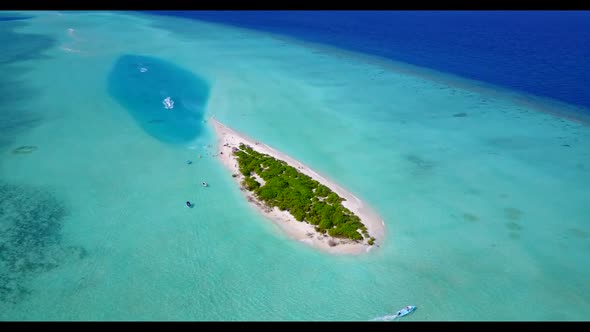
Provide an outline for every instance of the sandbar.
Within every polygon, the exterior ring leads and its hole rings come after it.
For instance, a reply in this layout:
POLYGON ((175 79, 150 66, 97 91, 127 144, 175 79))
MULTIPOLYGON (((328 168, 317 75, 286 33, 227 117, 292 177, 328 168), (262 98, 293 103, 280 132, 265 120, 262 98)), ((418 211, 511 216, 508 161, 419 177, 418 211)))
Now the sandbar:
POLYGON ((385 232, 385 224, 378 214, 357 197, 340 186, 302 163, 275 149, 263 143, 257 141, 222 124, 214 118, 210 118, 209 121, 215 130, 217 141, 217 156, 222 163, 230 172, 248 201, 263 215, 274 222, 290 237, 318 249, 335 254, 358 254, 368 252, 374 247, 378 247, 384 238, 385 232), (241 183, 245 177, 239 172, 238 163, 231 148, 238 148, 241 143, 249 146, 254 150, 260 153, 266 154, 283 161, 327 187, 344 199, 342 205, 358 216, 370 235, 375 238, 375 243, 372 247, 365 242, 358 242, 347 239, 334 238, 325 234, 321 234, 315 230, 313 225, 306 222, 297 221, 288 211, 282 211, 276 207, 270 209, 262 202, 257 199, 254 194, 242 187, 241 183))

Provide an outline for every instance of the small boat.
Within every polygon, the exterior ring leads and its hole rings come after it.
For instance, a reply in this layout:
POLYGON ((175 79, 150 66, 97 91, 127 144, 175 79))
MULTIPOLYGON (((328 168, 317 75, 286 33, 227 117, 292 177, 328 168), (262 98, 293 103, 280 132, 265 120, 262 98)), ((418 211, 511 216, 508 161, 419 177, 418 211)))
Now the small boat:
POLYGON ((172 109, 174 106, 174 102, 170 97, 166 97, 162 102, 165 108, 168 109, 172 109))
POLYGON ((206 182, 202 182, 202 186, 207 187, 208 186, 206 182))
POLYGON ((400 310, 396 313, 397 317, 402 317, 407 315, 415 311, 416 310, 416 306, 409 305, 404 308, 400 310))
POLYGON ((186 162, 188 165, 192 164, 192 161, 191 160, 187 160, 186 162))

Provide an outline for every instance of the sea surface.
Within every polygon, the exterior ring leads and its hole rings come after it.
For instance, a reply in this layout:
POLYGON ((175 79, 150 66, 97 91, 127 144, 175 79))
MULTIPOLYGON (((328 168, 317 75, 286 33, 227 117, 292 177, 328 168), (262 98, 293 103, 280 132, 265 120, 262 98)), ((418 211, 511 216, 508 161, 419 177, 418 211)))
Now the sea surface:
POLYGON ((141 12, 0 12, 0 212, 0 320, 377 321, 412 303, 419 309, 398 321, 586 320, 590 315, 590 129, 589 12, 248 12, 201 12, 172 16, 141 12), (386 225, 386 238, 366 256, 336 256, 321 252, 289 238, 248 204, 228 172, 215 157, 216 139, 208 121, 210 116, 311 166, 362 199, 381 215, 386 225), (187 199, 196 205, 191 209, 184 207, 187 199))
POLYGON ((150 13, 203 20, 274 33, 382 57, 493 84, 521 92, 552 98, 573 104, 590 107, 590 11, 422 11, 325 11, 147 11, 150 13))

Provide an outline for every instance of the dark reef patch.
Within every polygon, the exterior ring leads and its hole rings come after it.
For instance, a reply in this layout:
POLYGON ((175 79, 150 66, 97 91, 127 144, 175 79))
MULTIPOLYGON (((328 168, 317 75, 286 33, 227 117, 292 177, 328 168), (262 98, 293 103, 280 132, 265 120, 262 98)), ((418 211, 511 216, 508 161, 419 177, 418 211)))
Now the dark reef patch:
POLYGON ((520 239, 520 234, 516 232, 510 232, 509 235, 510 238, 514 240, 520 239))
POLYGON ((139 126, 151 136, 165 143, 178 144, 186 143, 198 137, 203 127, 203 117, 209 96, 210 85, 202 78, 189 71, 179 67, 172 63, 154 57, 135 55, 123 55, 116 60, 108 78, 108 93, 131 114, 139 126), (169 104, 163 103, 169 98, 169 104))
POLYGON ((522 230, 522 226, 512 221, 510 222, 505 223, 506 227, 512 231, 518 231, 522 230))
POLYGON ((13 149, 12 152, 14 154, 29 154, 37 150, 39 148, 36 146, 20 146, 20 147, 13 149))
POLYGON ((589 237, 590 235, 588 232, 578 228, 569 228, 567 233, 577 238, 584 239, 589 237))
POLYGON ((411 163, 414 167, 423 171, 429 171, 433 169, 435 165, 435 163, 424 159, 419 156, 413 154, 409 154, 405 156, 406 160, 411 163))
POLYGON ((474 222, 479 221, 479 217, 475 215, 468 213, 463 213, 463 219, 470 222, 474 222))
POLYGON ((453 117, 467 117, 468 114, 463 112, 459 113, 453 114, 453 117))
POLYGON ((516 208, 509 207, 504 209, 504 213, 507 218, 511 220, 520 220, 523 214, 524 213, 520 210, 516 208))
POLYGON ((17 303, 32 292, 27 286, 28 281, 41 273, 49 271, 68 261, 82 259, 87 256, 86 250, 78 246, 63 246, 61 239, 61 232, 67 211, 66 206, 49 192, 39 189, 26 186, 20 186, 0 182, 0 302, 7 303, 17 303))

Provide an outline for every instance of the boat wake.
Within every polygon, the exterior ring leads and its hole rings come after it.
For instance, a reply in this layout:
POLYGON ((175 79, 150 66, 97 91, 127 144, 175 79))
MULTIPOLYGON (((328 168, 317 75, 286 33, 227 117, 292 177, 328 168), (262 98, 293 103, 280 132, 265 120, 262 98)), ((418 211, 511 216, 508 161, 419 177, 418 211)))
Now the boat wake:
POLYGON ((398 317, 398 315, 396 314, 388 314, 390 315, 386 315, 374 318, 369 321, 391 321, 398 317))
POLYGON ((166 97, 162 102, 165 108, 168 109, 173 109, 174 107, 174 102, 170 97, 166 97))
POLYGON ((410 314, 416 310, 416 306, 410 305, 409 305, 393 314, 391 314, 374 318, 370 321, 391 321, 399 317, 403 317, 410 314))
POLYGON ((61 49, 66 52, 73 53, 81 53, 82 51, 73 47, 69 46, 74 46, 79 40, 75 33, 75 29, 69 27, 66 31, 68 35, 72 40, 72 42, 68 44, 62 46, 61 49))
POLYGON ((77 39, 76 35, 75 34, 75 29, 71 28, 69 28, 66 30, 68 35, 73 39, 77 39))
POLYGON ((67 52, 79 53, 82 51, 75 49, 74 49, 67 47, 63 46, 65 47, 60 48, 63 50, 67 52))

